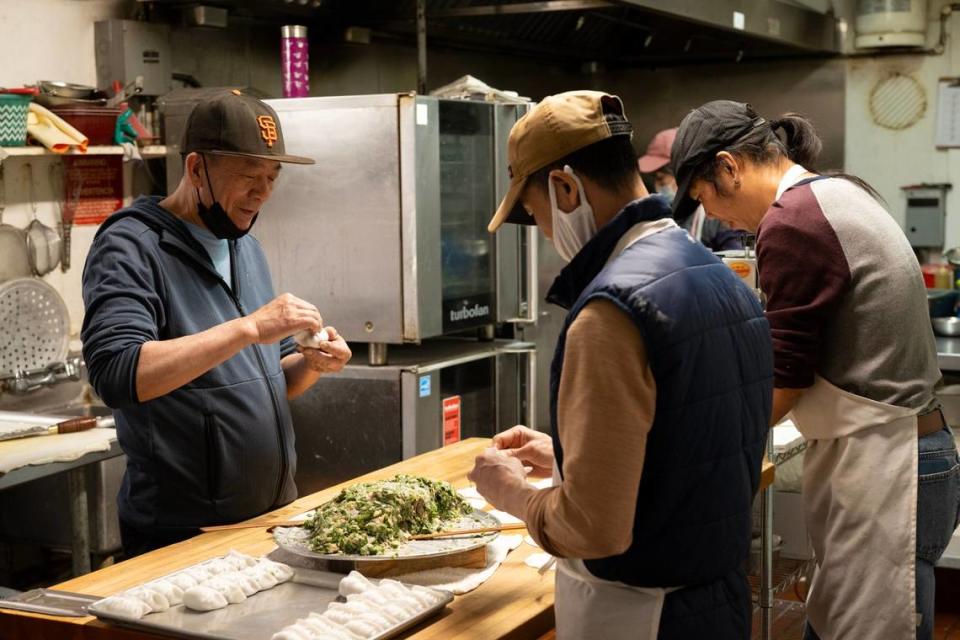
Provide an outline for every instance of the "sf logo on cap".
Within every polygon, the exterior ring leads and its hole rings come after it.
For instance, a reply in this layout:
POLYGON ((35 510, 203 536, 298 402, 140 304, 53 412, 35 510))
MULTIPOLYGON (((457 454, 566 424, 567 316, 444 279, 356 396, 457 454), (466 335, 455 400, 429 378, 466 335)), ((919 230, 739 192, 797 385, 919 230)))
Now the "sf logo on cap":
POLYGON ((257 117, 257 122, 260 128, 261 137, 264 139, 268 147, 272 147, 274 143, 278 140, 278 133, 276 124, 272 116, 266 115, 261 115, 257 117))

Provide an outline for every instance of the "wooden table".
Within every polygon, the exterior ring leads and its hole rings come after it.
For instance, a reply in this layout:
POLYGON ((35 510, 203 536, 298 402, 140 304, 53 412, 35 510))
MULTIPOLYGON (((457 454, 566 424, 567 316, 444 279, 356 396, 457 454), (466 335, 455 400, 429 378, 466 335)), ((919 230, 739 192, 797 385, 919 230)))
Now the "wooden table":
MULTIPOLYGON (((554 582, 552 572, 542 577, 523 560, 538 550, 524 543, 512 552, 494 575, 477 589, 456 599, 439 617, 433 618, 402 636, 419 640, 451 640, 459 638, 510 639, 538 638, 553 627, 554 582)), ((54 586, 55 589, 107 596, 204 560, 221 555, 232 549, 254 555, 265 555, 275 548, 272 538, 263 528, 204 533, 191 539, 54 586)), ((458 488, 470 485, 465 476, 473 465, 473 458, 490 444, 488 439, 473 438, 402 462, 300 499, 272 514, 280 520, 305 512, 330 499, 347 484, 390 477, 398 473, 410 473, 448 481, 458 488)), ((144 640, 158 637, 102 623, 94 618, 60 618, 0 609, 0 638, 29 638, 33 640, 77 640, 81 639, 144 640)), ((765 483, 773 482, 773 465, 765 461, 762 476, 765 483)))
MULTIPOLYGON (((509 554, 495 575, 477 589, 456 599, 444 612, 403 636, 419 640, 467 638, 536 638, 553 628, 553 572, 541 578, 536 570, 524 564, 524 558, 538 550, 525 544, 509 554)), ((224 554, 231 549, 254 555, 264 555, 276 548, 272 538, 263 528, 207 533, 57 585, 52 588, 96 595, 107 596, 201 561, 224 554)), ((400 473, 410 473, 448 481, 458 488, 470 485, 466 478, 476 455, 489 445, 490 440, 474 438, 413 458, 298 500, 274 513, 279 519, 302 513, 332 498, 345 486, 354 482, 381 479, 400 473)), ((28 638, 32 640, 119 639, 144 639, 157 637, 106 624, 91 617, 71 619, 0 610, 0 638, 28 638)))

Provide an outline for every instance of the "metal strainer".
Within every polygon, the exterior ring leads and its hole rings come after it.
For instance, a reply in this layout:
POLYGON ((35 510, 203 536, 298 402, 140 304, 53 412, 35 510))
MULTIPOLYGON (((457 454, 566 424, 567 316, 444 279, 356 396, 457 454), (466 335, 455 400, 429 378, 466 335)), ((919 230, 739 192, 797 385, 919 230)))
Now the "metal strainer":
POLYGON ((12 374, 17 372, 43 368, 52 363, 65 361, 68 355, 70 330, 68 309, 61 296, 52 286, 37 278, 17 278, 0 284, 0 373, 12 374))

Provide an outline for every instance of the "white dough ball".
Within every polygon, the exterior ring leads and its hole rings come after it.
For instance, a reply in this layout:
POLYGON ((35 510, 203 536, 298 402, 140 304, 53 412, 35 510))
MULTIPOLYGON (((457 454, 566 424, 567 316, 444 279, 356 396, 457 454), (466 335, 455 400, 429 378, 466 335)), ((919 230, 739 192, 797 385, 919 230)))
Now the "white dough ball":
POLYGON ((306 330, 297 332, 293 337, 295 342, 299 345, 308 348, 320 348, 320 343, 330 340, 328 331, 324 328, 318 332, 312 333, 306 330))
POLYGON ((218 591, 205 585, 197 585, 185 591, 183 597, 183 603, 185 607, 197 611, 208 611, 223 608, 229 604, 225 596, 218 591))

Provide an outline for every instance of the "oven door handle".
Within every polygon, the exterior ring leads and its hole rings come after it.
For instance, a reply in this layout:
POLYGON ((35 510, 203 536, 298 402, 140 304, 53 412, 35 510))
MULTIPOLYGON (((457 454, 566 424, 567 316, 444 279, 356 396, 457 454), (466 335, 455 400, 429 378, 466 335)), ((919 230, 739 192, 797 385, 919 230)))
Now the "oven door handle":
POLYGON ((519 288, 517 316, 507 319, 507 322, 518 324, 536 324, 539 312, 538 271, 538 246, 537 227, 533 225, 528 226, 524 225, 519 231, 520 234, 526 234, 526 246, 523 257, 524 265, 523 273, 519 277, 519 288))

